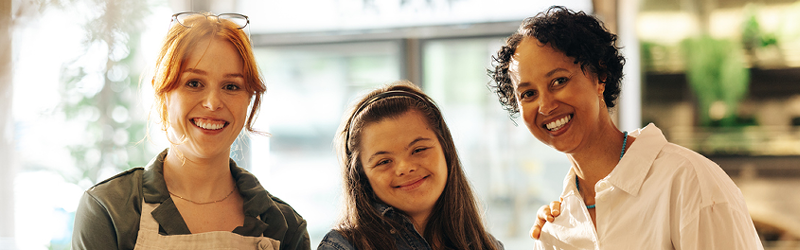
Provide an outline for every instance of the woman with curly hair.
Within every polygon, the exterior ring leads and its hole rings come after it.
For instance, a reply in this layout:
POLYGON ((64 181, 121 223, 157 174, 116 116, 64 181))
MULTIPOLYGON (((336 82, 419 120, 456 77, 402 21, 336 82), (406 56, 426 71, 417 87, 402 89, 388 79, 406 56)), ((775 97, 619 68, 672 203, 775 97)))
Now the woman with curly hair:
POLYGON ((338 226, 329 232, 321 242, 318 249, 331 250, 353 249, 368 250, 408 250, 443 249, 502 250, 504 246, 485 230, 475 198, 461 166, 451 134, 436 104, 420 90, 409 82, 401 81, 371 92, 362 98, 345 117, 337 133, 336 147, 342 162, 344 193, 344 213, 338 226))
POLYGON ((560 202, 554 202, 553 210, 545 205, 538 215, 551 223, 537 223, 532 232, 533 238, 538 236, 537 247, 548 249, 763 249, 740 191, 720 167, 700 154, 668 142, 659 128, 652 124, 630 133, 620 131, 613 122, 609 113, 619 95, 624 59, 615 44, 617 37, 606 30, 600 21, 589 15, 556 6, 523 21, 517 32, 511 36, 493 58, 493 68, 488 71, 494 82, 489 85, 512 116, 520 115, 530 132, 540 141, 566 154, 572 165, 565 179, 560 202))

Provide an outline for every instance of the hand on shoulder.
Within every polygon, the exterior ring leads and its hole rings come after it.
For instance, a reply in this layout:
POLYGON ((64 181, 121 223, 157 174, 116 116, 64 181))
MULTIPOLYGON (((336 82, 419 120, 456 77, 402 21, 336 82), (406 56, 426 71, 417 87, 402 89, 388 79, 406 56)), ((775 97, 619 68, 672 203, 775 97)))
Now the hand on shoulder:
POLYGON ((531 228, 530 233, 530 237, 538 240, 540 236, 542 229, 546 222, 552 222, 560 215, 561 203, 563 201, 563 197, 559 201, 555 201, 551 202, 549 206, 548 205, 544 205, 538 210, 537 215, 537 220, 533 227, 531 228))

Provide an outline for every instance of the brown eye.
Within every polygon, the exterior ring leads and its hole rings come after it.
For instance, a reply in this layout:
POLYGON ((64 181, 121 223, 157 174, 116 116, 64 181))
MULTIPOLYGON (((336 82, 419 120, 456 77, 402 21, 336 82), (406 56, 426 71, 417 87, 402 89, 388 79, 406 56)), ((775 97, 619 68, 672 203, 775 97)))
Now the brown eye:
POLYGON ((225 85, 224 88, 226 90, 233 91, 241 89, 238 85, 232 84, 227 84, 229 85, 225 85))
POLYGON ((523 91, 520 95, 520 99, 525 100, 530 98, 534 96, 535 96, 536 92, 532 90, 525 90, 527 91, 523 91))
POLYGON ((565 84, 569 81, 569 78, 565 77, 562 77, 558 78, 553 81, 553 85, 554 87, 558 87, 565 84))
POLYGON ((383 159, 385 160, 382 160, 376 163, 375 167, 376 165, 376 167, 379 166, 391 163, 391 160, 387 159, 383 159))
POLYGON ((199 81, 195 80, 191 80, 186 83, 187 88, 188 87, 193 88, 197 88, 201 86, 201 83, 199 81))

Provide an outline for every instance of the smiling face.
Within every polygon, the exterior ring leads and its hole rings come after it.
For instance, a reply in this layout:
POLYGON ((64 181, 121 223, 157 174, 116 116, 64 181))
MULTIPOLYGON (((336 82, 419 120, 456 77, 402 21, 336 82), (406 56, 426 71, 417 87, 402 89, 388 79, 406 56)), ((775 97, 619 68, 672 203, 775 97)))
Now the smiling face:
POLYGON ((588 71, 582 71, 580 64, 575 63, 573 58, 568 57, 563 53, 554 49, 548 44, 543 44, 534 38, 528 38, 523 40, 517 48, 509 69, 522 116, 527 127, 536 138, 559 151, 566 153, 573 153, 584 149, 591 141, 593 135, 597 135, 606 120, 610 121, 606 108, 601 104, 604 84, 599 83, 598 78, 588 71))
POLYGON ((385 203, 402 211, 413 217, 421 216, 427 217, 444 190, 447 179, 448 170, 443 150, 435 134, 428 125, 423 116, 417 110, 411 110, 395 118, 388 118, 365 126, 362 135, 360 160, 370 184, 378 198, 385 203))
POLYGON ((169 125, 173 135, 173 142, 185 141, 176 145, 183 154, 204 158, 221 156, 228 157, 231 145, 242 129, 245 122, 251 94, 244 90, 245 82, 242 70, 243 64, 242 60, 234 46, 229 41, 218 39, 208 39, 198 43, 189 53, 182 70, 179 74, 177 88, 167 93, 166 100, 169 125))

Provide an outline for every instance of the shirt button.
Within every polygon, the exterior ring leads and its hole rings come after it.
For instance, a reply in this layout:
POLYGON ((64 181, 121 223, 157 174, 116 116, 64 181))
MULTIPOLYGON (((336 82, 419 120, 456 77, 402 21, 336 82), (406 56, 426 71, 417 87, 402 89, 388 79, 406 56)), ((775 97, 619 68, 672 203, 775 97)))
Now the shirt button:
POLYGON ((604 190, 608 188, 609 186, 609 184, 608 183, 604 181, 600 181, 599 183, 598 181, 598 190, 599 188, 598 192, 600 190, 604 190))

